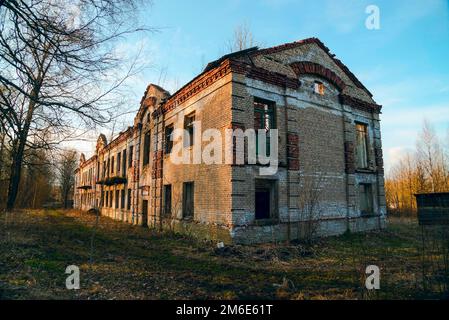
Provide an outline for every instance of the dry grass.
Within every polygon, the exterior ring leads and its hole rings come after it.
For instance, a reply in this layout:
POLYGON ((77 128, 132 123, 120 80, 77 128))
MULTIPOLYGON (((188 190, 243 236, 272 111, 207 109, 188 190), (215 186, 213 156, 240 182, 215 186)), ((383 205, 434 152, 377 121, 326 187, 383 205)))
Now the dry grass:
POLYGON ((170 234, 158 234, 150 230, 125 224, 101 217, 95 229, 95 216, 75 211, 43 211, 19 211, 8 217, 4 213, 0 215, 0 298, 5 299, 380 299, 439 298, 443 295, 422 290, 420 243, 420 234, 418 226, 410 220, 391 219, 387 230, 362 234, 350 234, 321 240, 309 248, 300 244, 282 245, 232 246, 219 251, 213 243, 170 234), (366 265, 377 264, 381 269, 381 289, 375 292, 368 292, 364 287, 366 265), (72 291, 65 289, 65 268, 69 265, 78 265, 81 271, 81 290, 72 291), (94 234, 94 245, 92 251, 91 240, 94 234))

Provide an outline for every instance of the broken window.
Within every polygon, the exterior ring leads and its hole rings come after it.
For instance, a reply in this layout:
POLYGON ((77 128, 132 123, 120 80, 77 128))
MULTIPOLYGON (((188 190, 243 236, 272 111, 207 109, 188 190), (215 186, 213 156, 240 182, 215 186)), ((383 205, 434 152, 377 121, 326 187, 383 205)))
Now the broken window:
POLYGON ((129 151, 128 166, 129 168, 132 167, 133 163, 132 164, 133 160, 133 146, 130 146, 129 151))
POLYGON ((373 185, 364 183, 359 185, 359 199, 360 211, 362 215, 368 215, 373 213, 373 199, 372 186, 373 185))
POLYGON ((132 190, 130 189, 128 189, 127 200, 127 210, 130 210, 131 208, 131 200, 132 190))
POLYGON ((172 215, 171 214, 172 200, 172 186, 170 185, 164 185, 164 214, 168 216, 172 215))
POLYGON ((193 113, 186 116, 185 115, 184 122, 184 130, 186 131, 186 135, 184 141, 184 147, 188 147, 193 145, 194 143, 194 127, 195 117, 195 113, 193 113))
POLYGON ((114 158, 112 155, 111 159, 111 163, 110 168, 111 172, 110 170, 111 176, 114 172, 114 166, 115 160, 114 162, 114 158))
POLYGON ((320 95, 324 95, 325 89, 324 85, 323 83, 319 81, 315 81, 314 84, 314 92, 320 95))
POLYGON ((121 200, 120 207, 122 210, 125 206, 125 191, 124 189, 120 191, 121 193, 121 200))
POLYGON ((148 165, 149 161, 150 145, 150 133, 149 131, 145 133, 144 140, 143 158, 143 166, 148 165))
POLYGON ((357 168, 364 169, 368 168, 368 140, 367 125, 359 123, 356 123, 356 162, 357 168))
POLYGON ((270 140, 269 129, 276 129, 275 118, 275 110, 274 106, 275 106, 274 102, 269 101, 261 99, 255 98, 254 101, 254 128, 256 131, 256 153, 258 156, 259 152, 258 130, 265 130, 266 134, 266 156, 270 156, 270 140))
POLYGON ((173 135, 174 129, 173 125, 172 125, 165 127, 165 152, 166 154, 170 154, 173 147, 173 135))
POLYGON ((127 155, 127 151, 125 148, 122 153, 123 154, 122 169, 122 175, 125 176, 126 176, 126 167, 127 155))
POLYGON ((185 182, 183 185, 183 218, 187 219, 189 218, 193 218, 194 216, 194 183, 192 182, 185 182))

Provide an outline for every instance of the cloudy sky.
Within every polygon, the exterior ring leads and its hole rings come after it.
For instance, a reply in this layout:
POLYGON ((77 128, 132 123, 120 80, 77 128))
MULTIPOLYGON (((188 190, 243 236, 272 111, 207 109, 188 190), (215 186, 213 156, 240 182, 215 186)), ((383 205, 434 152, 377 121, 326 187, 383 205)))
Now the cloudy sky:
MULTIPOLYGON (((153 0, 153 4, 140 12, 141 23, 156 28, 158 32, 136 35, 123 40, 118 49, 127 53, 142 52, 141 58, 148 67, 127 83, 133 88, 129 104, 136 109, 147 84, 154 83, 161 85, 172 92, 190 80, 200 72, 206 63, 226 53, 226 43, 231 39, 235 26, 245 23, 251 28, 255 38, 263 48, 310 37, 318 37, 348 66, 373 94, 376 101, 383 106, 382 127, 385 162, 387 171, 406 149, 413 149, 417 134, 425 117, 432 123, 442 138, 449 139, 449 0, 397 0, 393 1, 335 0, 312 1, 292 0, 223 0, 219 1, 201 0, 182 1, 178 0, 153 0), (377 5, 380 10, 380 30, 368 30, 365 25, 368 15, 365 11, 368 5, 377 5)), ((79 144, 78 148, 88 155, 92 154, 96 133, 92 133, 91 142, 79 144)), ((132 116, 126 116, 118 123, 116 129, 132 123, 132 116)))

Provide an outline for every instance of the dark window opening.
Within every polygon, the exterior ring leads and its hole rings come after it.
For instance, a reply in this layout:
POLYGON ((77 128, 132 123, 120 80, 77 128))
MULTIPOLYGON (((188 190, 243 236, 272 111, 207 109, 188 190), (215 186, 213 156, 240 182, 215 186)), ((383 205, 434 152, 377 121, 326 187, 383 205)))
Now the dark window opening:
POLYGON ((148 133, 145 133, 144 140, 143 158, 143 164, 144 166, 149 164, 150 142, 150 132, 146 132, 148 133))
POLYGON ((188 219, 190 219, 194 217, 194 183, 192 182, 185 182, 183 185, 183 218, 188 219))
POLYGON ((121 190, 121 200, 120 207, 122 210, 125 206, 125 190, 123 190, 125 189, 121 190))
POLYGON ((172 215, 171 214, 172 202, 172 186, 170 185, 164 185, 164 214, 168 216, 172 215))
POLYGON ((110 168, 111 172, 110 170, 111 176, 114 172, 114 163, 115 165, 114 157, 111 157, 111 164, 110 168))
POLYGON ((109 205, 109 193, 110 192, 106 191, 105 205, 103 206, 108 207, 109 205))
POLYGON ((121 153, 118 153, 117 156, 117 173, 120 173, 121 167, 121 153))
POLYGON ((143 226, 147 226, 148 214, 148 200, 143 200, 142 209, 142 224, 143 226))
POLYGON ((195 114, 193 113, 184 117, 184 130, 186 131, 186 135, 184 141, 184 147, 188 147, 193 145, 194 143, 194 130, 195 114))
POLYGON ((132 167, 133 163, 133 146, 130 146, 129 151, 128 166, 129 168, 132 167))
POLYGON ((120 192, 121 191, 117 190, 115 192, 115 208, 119 208, 120 192))
POLYGON ((167 126, 165 129, 165 152, 166 154, 170 154, 172 150, 173 146, 173 134, 174 128, 171 124, 171 126, 167 126))
POLYGON ((255 180, 255 219, 258 220, 269 219, 273 219, 277 217, 277 208, 276 199, 278 198, 276 194, 277 190, 277 185, 276 181, 270 180, 261 180, 255 180))
POLYGON ((130 210, 131 208, 131 198, 132 192, 131 194, 132 190, 130 189, 128 189, 127 200, 127 210, 130 210))
POLYGON ((127 150, 125 150, 127 149, 123 150, 123 154, 122 169, 122 175, 125 176, 126 174, 126 166, 127 154, 127 150))
POLYGON ((113 191, 111 191, 113 190, 109 191, 109 207, 112 208, 113 206, 113 191))
POLYGON ((255 217, 257 220, 262 219, 269 219, 270 217, 270 189, 260 188, 256 189, 255 198, 255 217))

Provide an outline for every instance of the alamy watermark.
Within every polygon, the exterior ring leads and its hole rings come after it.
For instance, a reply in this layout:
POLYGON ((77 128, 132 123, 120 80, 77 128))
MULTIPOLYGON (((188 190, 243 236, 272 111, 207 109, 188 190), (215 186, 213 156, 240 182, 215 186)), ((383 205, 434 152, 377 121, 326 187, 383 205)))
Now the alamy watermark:
POLYGON ((66 278, 66 288, 69 290, 76 290, 80 289, 80 271, 78 266, 74 265, 71 265, 66 268, 65 273, 70 275, 66 278))
POLYGON ((379 290, 380 288, 380 270, 378 266, 374 265, 369 265, 368 267, 367 265, 365 272, 368 276, 365 281, 365 283, 366 289, 371 290, 379 290))
POLYGON ((265 129, 222 129, 210 128, 202 131, 201 121, 193 121, 191 130, 183 128, 180 120, 173 123, 173 130, 168 138, 167 136, 165 143, 172 142, 172 147, 165 151, 170 153, 170 159, 172 163, 176 165, 183 164, 204 164, 208 165, 219 164, 234 164, 238 165, 247 164, 256 164, 261 165, 259 169, 260 175, 275 175, 278 169, 278 143, 279 137, 278 130, 269 128, 265 129))
POLYGON ((379 30, 380 28, 380 10, 378 6, 376 5, 370 5, 366 7, 365 12, 368 16, 365 21, 365 25, 368 30, 379 30))

